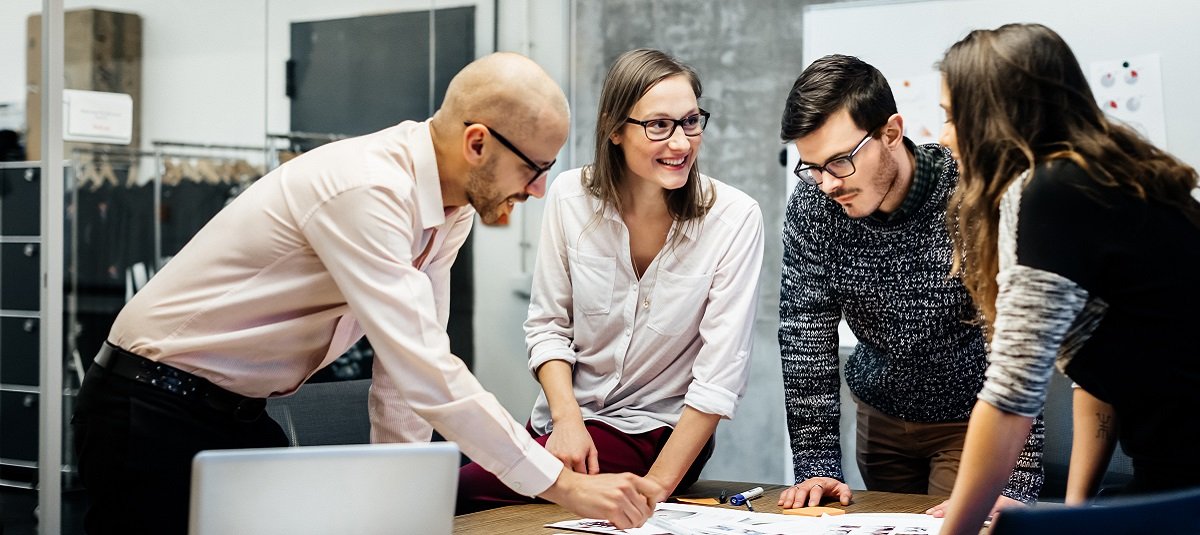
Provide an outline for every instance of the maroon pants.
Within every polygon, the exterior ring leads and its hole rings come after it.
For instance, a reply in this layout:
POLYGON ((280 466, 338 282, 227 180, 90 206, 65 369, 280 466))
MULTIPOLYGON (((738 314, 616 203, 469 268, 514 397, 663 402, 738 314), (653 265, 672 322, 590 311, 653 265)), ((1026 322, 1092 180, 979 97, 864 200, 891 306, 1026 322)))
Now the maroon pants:
MULTIPOLYGON (((627 434, 599 421, 585 420, 585 425, 597 449, 600 473, 617 473, 628 472, 643 476, 647 473, 671 434, 671 428, 666 426, 641 434, 627 434)), ((463 514, 510 505, 547 502, 539 499, 525 496, 513 491, 473 461, 460 469, 456 514, 463 514)), ((714 449, 714 441, 710 439, 695 460, 675 491, 683 491, 695 482, 714 449)), ((526 428, 538 443, 544 447, 550 435, 538 436, 527 423, 526 428)))

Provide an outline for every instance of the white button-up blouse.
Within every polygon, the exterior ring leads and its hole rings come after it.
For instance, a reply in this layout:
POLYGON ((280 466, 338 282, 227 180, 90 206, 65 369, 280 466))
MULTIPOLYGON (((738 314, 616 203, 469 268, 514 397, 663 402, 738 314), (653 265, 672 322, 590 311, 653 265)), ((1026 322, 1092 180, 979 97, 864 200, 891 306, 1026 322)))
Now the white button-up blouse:
MULTIPOLYGON (((632 266, 628 230, 618 213, 584 191, 580 168, 558 175, 548 192, 525 332, 531 373, 550 360, 563 360, 573 365, 573 388, 584 419, 599 420, 628 434, 639 433, 676 424, 685 404, 705 413, 731 418, 746 388, 763 250, 763 224, 759 205, 743 192, 701 174, 705 190, 715 190, 716 202, 702 221, 692 225, 675 223, 666 244, 639 280, 632 266)), ((544 393, 537 400, 530 420, 536 432, 551 432, 550 411, 544 393)))

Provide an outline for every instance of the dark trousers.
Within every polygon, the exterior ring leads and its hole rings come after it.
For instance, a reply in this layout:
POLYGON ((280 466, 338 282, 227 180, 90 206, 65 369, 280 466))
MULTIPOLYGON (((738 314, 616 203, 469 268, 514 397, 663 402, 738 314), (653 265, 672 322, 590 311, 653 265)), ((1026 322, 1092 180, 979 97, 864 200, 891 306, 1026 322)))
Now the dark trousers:
MULTIPOLYGON (((599 421, 585 420, 585 425, 597 449, 600 473, 619 473, 628 472, 644 477, 671 435, 671 427, 662 427, 645 433, 627 434, 599 421)), ((460 468, 456 514, 463 514, 510 505, 547 502, 516 493, 476 463, 471 463, 460 468)), ((714 450, 714 440, 710 439, 701 451, 673 493, 685 490, 698 480, 700 473, 714 450)), ((538 436, 527 423, 526 430, 544 447, 550 435, 538 436)))
POLYGON ((86 374, 71 423, 80 473, 91 504, 84 522, 88 534, 187 534, 192 457, 201 450, 288 446, 288 440, 279 425, 263 413, 236 416, 215 410, 200 402, 117 376, 98 365, 93 365, 86 374))
POLYGON ((923 423, 907 421, 884 413, 855 398, 858 405, 856 439, 857 461, 867 490, 917 494, 949 495, 956 479, 968 422, 923 423))

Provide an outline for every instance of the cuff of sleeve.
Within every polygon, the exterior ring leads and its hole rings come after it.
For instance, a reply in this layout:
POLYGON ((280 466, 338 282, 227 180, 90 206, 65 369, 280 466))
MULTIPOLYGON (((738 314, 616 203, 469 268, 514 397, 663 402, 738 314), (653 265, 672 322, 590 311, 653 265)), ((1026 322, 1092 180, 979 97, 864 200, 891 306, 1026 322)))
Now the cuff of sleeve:
POLYGON ((535 496, 544 492, 554 484, 564 466, 562 462, 538 444, 531 441, 532 446, 526 450, 525 455, 517 464, 511 467, 503 474, 496 474, 499 480, 517 493, 527 496, 535 496))
POLYGON ((540 366, 551 360, 562 360, 574 366, 576 360, 574 351, 568 347, 565 348, 559 345, 548 342, 543 342, 533 346, 530 351, 530 358, 528 364, 529 371, 537 378, 537 371, 540 366))
POLYGON ((806 466, 797 465, 795 472, 796 483, 798 483, 810 478, 817 477, 827 477, 835 479, 839 481, 845 482, 846 480, 841 464, 840 458, 832 457, 825 459, 817 459, 809 456, 806 460, 806 466))
POLYGON ((1043 407, 1044 397, 1040 398, 1036 396, 1022 396, 1013 393, 1011 388, 1006 388, 989 377, 977 397, 1004 412, 1026 417, 1036 417, 1041 411, 1043 407))
POLYGON ((690 386, 684 399, 684 403, 703 413, 718 415, 724 419, 731 419, 735 413, 739 400, 737 394, 719 386, 708 383, 693 381, 690 386))

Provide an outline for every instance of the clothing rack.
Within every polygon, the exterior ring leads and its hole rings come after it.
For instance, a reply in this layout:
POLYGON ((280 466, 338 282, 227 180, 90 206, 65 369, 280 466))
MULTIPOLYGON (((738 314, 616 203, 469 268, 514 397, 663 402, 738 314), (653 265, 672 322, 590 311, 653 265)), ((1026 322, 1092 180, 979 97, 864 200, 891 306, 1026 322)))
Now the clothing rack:
POLYGON ((296 131, 282 133, 267 133, 265 137, 273 142, 277 140, 284 140, 288 143, 286 149, 281 149, 297 154, 324 144, 349 138, 354 136, 337 133, 323 133, 296 131))
POLYGON ((280 139, 330 142, 344 139, 354 137, 346 134, 328 133, 320 133, 295 131, 284 133, 269 133, 265 136, 270 139, 280 139))
POLYGON ((157 148, 166 147, 192 148, 205 149, 239 150, 254 151, 269 151, 270 147, 258 146, 207 143, 184 142, 172 141, 152 141, 152 145, 157 148))

